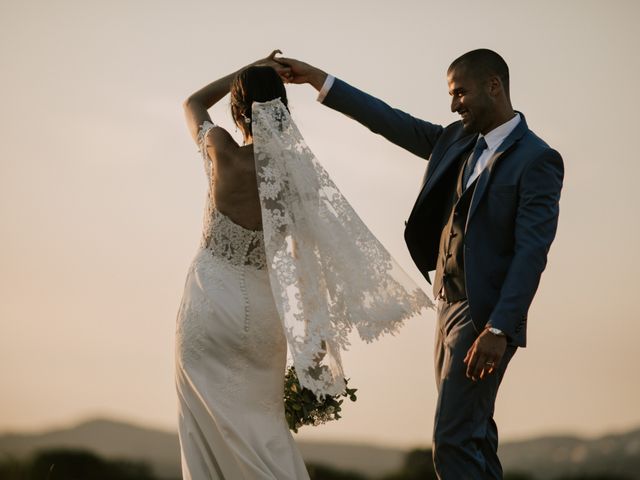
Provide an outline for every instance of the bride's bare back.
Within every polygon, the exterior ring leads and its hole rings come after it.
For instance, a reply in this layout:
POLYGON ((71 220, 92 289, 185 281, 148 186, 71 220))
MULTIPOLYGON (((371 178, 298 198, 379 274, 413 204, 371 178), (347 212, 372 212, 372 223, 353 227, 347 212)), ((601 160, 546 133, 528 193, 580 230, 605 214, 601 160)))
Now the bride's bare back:
POLYGON ((206 153, 212 162, 210 187, 216 209, 244 228, 258 231, 262 226, 260 205, 256 181, 251 128, 251 107, 254 102, 263 102, 279 97, 286 105, 286 91, 281 77, 289 75, 289 68, 281 65, 273 59, 278 51, 274 51, 266 58, 258 61, 245 68, 221 78, 202 88, 190 96, 183 104, 187 123, 190 133, 200 148, 205 147, 206 153), (225 129, 216 126, 208 130, 203 140, 201 136, 201 127, 211 122, 208 109, 223 98, 228 93, 230 93, 231 114, 236 124, 241 131, 247 145, 241 147, 225 129))
POLYGON ((212 161, 211 184, 211 192, 215 207, 234 222, 247 229, 258 230, 262 229, 261 210, 256 179, 255 164, 253 154, 253 145, 239 146, 225 129, 214 127, 208 133, 204 140, 208 156, 212 161))

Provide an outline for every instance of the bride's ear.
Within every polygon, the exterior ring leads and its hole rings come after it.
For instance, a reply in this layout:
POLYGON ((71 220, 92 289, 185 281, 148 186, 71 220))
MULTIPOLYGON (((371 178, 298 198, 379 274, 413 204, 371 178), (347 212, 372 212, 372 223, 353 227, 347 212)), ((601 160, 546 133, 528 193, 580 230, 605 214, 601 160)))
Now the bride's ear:
POLYGON ((246 121, 240 120, 236 120, 236 125, 238 129, 239 127, 240 132, 242 133, 244 142, 246 143, 247 139, 252 137, 251 124, 250 120, 248 123, 246 121))

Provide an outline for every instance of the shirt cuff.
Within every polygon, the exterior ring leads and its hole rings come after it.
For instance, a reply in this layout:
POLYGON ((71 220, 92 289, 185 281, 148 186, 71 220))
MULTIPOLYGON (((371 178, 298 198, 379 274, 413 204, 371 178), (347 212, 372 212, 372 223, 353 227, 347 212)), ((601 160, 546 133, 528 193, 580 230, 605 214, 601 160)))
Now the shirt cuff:
POLYGON ((318 101, 322 103, 324 100, 329 91, 332 87, 334 83, 335 79, 335 77, 329 74, 326 78, 324 83, 318 95, 317 100, 318 101))

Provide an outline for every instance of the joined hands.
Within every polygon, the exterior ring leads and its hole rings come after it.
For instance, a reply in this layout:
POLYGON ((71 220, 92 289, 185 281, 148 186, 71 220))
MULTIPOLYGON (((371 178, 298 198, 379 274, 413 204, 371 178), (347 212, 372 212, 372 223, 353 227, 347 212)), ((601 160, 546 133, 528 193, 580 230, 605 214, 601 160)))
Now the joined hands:
POLYGON ((260 59, 252 63, 251 66, 267 66, 273 68, 283 80, 286 84, 288 78, 292 77, 291 68, 283 63, 279 62, 280 59, 276 59, 275 56, 278 54, 282 54, 281 50, 277 49, 271 52, 267 57, 260 59))
POLYGON ((274 67, 285 83, 300 84, 308 83, 313 86, 316 90, 320 90, 326 79, 327 73, 311 65, 301 61, 285 57, 275 57, 275 53, 282 53, 277 49, 268 59, 277 64, 279 68, 274 67))

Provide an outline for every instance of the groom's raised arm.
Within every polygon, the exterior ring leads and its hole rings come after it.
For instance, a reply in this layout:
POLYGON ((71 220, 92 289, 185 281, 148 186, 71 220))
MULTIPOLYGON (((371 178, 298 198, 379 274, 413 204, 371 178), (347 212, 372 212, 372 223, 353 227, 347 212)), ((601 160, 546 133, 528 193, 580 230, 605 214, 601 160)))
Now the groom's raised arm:
POLYGON ((388 140, 424 159, 428 159, 437 140, 443 131, 443 127, 417 118, 401 110, 393 108, 381 100, 354 87, 336 77, 322 100, 323 104, 354 119, 368 128, 373 132, 382 135, 388 140))
POLYGON ((323 104, 340 112, 354 119, 368 128, 373 132, 381 135, 395 144, 423 158, 428 159, 437 140, 443 131, 443 127, 417 118, 398 109, 393 108, 384 102, 308 64, 295 60, 282 58, 275 59, 291 68, 292 76, 286 80, 295 83, 308 83, 315 87, 320 93, 320 100, 323 104))

